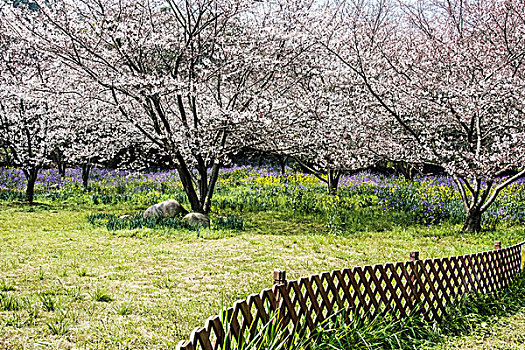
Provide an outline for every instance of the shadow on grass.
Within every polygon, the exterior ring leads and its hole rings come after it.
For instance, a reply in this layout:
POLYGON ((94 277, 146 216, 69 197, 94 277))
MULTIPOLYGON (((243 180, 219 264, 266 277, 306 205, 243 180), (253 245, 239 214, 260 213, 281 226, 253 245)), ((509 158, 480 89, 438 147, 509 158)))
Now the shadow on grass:
POLYGON ((376 209, 365 208, 351 212, 347 211, 343 218, 337 218, 311 214, 297 214, 291 211, 270 211, 244 212, 243 216, 246 221, 246 228, 257 234, 270 235, 325 235, 350 236, 370 232, 378 233, 409 229, 421 231, 421 236, 456 236, 462 233, 455 225, 436 225, 432 227, 426 226, 412 222, 406 214, 376 209))
POLYGON ((24 209, 24 211, 33 212, 31 211, 42 210, 46 210, 53 209, 57 206, 54 203, 52 204, 40 202, 36 202, 36 201, 31 203, 26 201, 2 201, 4 202, 0 202, 0 208, 3 206, 7 207, 24 209))

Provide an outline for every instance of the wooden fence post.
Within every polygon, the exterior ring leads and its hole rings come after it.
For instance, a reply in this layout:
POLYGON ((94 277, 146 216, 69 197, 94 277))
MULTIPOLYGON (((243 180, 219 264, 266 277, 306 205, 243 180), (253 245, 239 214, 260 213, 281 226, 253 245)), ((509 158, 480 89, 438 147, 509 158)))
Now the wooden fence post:
MULTIPOLYGON (((273 285, 278 287, 281 286, 286 286, 287 282, 286 277, 286 272, 285 270, 275 269, 273 272, 273 285)), ((280 321, 284 316, 283 312, 284 312, 283 308, 281 304, 281 297, 282 299, 280 288, 276 288, 275 299, 275 310, 277 313, 277 318, 274 322, 280 323, 280 321)))
MULTIPOLYGON (((286 272, 285 270, 275 269, 273 272, 273 285, 280 286, 285 285, 287 284, 286 277, 286 272)), ((276 297, 276 309, 279 305, 281 297, 280 292, 281 291, 277 290, 276 297)))
POLYGON ((419 260, 419 251, 411 251, 409 257, 410 257, 410 261, 415 261, 419 260))
POLYGON ((412 264, 412 269, 410 273, 410 280, 413 287, 410 291, 411 300, 412 304, 413 304, 419 300, 419 292, 418 281, 416 281, 415 272, 417 269, 417 262, 419 259, 419 251, 410 251, 409 256, 409 260, 412 264))
MULTIPOLYGON (((286 277, 286 272, 285 270, 275 269, 273 273, 273 285, 280 286, 285 285, 287 284, 286 277)), ((279 291, 277 291, 276 298, 276 304, 279 305, 280 300, 281 296, 279 291)))
POLYGON ((523 270, 524 266, 523 257, 523 245, 520 245, 520 270, 523 270))
POLYGON ((286 272, 285 270, 276 269, 273 273, 273 284, 276 285, 286 285, 287 281, 286 280, 286 272))
MULTIPOLYGON (((504 277, 501 271, 502 267, 499 260, 500 254, 496 253, 495 258, 496 256, 495 266, 496 264, 496 279, 497 287, 495 288, 500 289, 503 285, 504 284, 500 285, 499 283, 504 283, 504 277)), ((495 241, 494 244, 494 251, 497 251, 501 249, 501 241, 495 241)))

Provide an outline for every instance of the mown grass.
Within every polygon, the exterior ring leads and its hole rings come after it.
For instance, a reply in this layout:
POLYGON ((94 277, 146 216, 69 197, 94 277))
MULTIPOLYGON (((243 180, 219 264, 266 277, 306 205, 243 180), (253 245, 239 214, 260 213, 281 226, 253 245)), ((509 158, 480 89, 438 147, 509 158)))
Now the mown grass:
POLYGON ((147 229, 108 231, 105 227, 90 225, 85 218, 91 214, 110 212, 128 214, 144 208, 123 203, 110 206, 52 202, 31 206, 3 202, 0 206, 0 284, 6 290, 2 292, 16 307, 0 308, 0 348, 36 348, 40 347, 101 349, 134 348, 172 348, 210 315, 217 314, 222 307, 271 285, 271 272, 276 268, 287 269, 289 279, 350 266, 405 260, 410 250, 419 250, 422 258, 456 255, 491 249, 494 240, 501 240, 507 245, 520 241, 525 235, 525 227, 515 227, 475 234, 462 234, 457 226, 445 224, 439 226, 399 225, 385 212, 378 211, 371 215, 369 224, 361 219, 360 227, 350 226, 332 235, 323 220, 315 216, 273 211, 243 212, 244 230, 202 230, 199 238, 194 231, 167 229, 147 229))
POLYGON ((482 350, 521 350, 525 349, 525 311, 523 308, 515 314, 500 318, 489 327, 483 327, 483 331, 479 330, 472 334, 459 337, 449 337, 434 347, 434 350, 461 350, 465 349, 482 350))

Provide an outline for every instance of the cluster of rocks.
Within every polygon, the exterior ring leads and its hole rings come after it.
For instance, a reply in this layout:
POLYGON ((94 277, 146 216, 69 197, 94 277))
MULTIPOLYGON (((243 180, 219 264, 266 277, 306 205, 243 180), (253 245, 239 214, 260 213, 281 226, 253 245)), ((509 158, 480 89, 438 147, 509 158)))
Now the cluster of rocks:
POLYGON ((147 208, 143 214, 143 217, 147 219, 152 219, 173 218, 179 216, 183 216, 183 220, 189 224, 193 226, 210 227, 210 218, 202 213, 191 212, 189 213, 178 201, 170 199, 147 208))

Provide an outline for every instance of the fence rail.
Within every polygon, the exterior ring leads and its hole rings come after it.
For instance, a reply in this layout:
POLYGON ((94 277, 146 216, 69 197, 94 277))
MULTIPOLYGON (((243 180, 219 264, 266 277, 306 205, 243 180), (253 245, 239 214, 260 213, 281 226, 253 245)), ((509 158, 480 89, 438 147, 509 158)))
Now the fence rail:
POLYGON ((189 340, 180 342, 176 348, 180 350, 214 350, 223 349, 224 344, 230 344, 231 348, 247 339, 253 339, 262 328, 272 320, 272 315, 278 315, 281 329, 299 333, 311 330, 335 312, 342 310, 372 317, 390 310, 397 311, 402 317, 408 315, 416 306, 423 309, 423 313, 428 320, 437 320, 442 316, 447 305, 456 298, 470 292, 489 293, 505 288, 522 267, 522 247, 524 242, 502 249, 500 243, 496 241, 494 250, 474 254, 443 258, 419 260, 419 252, 410 252, 410 261, 371 266, 356 267, 328 272, 299 279, 295 281, 286 281, 285 271, 274 271, 274 288, 265 289, 258 294, 250 295, 246 300, 238 301, 231 307, 227 309, 222 317, 216 316, 209 318, 203 327, 196 328, 191 334, 189 340))

